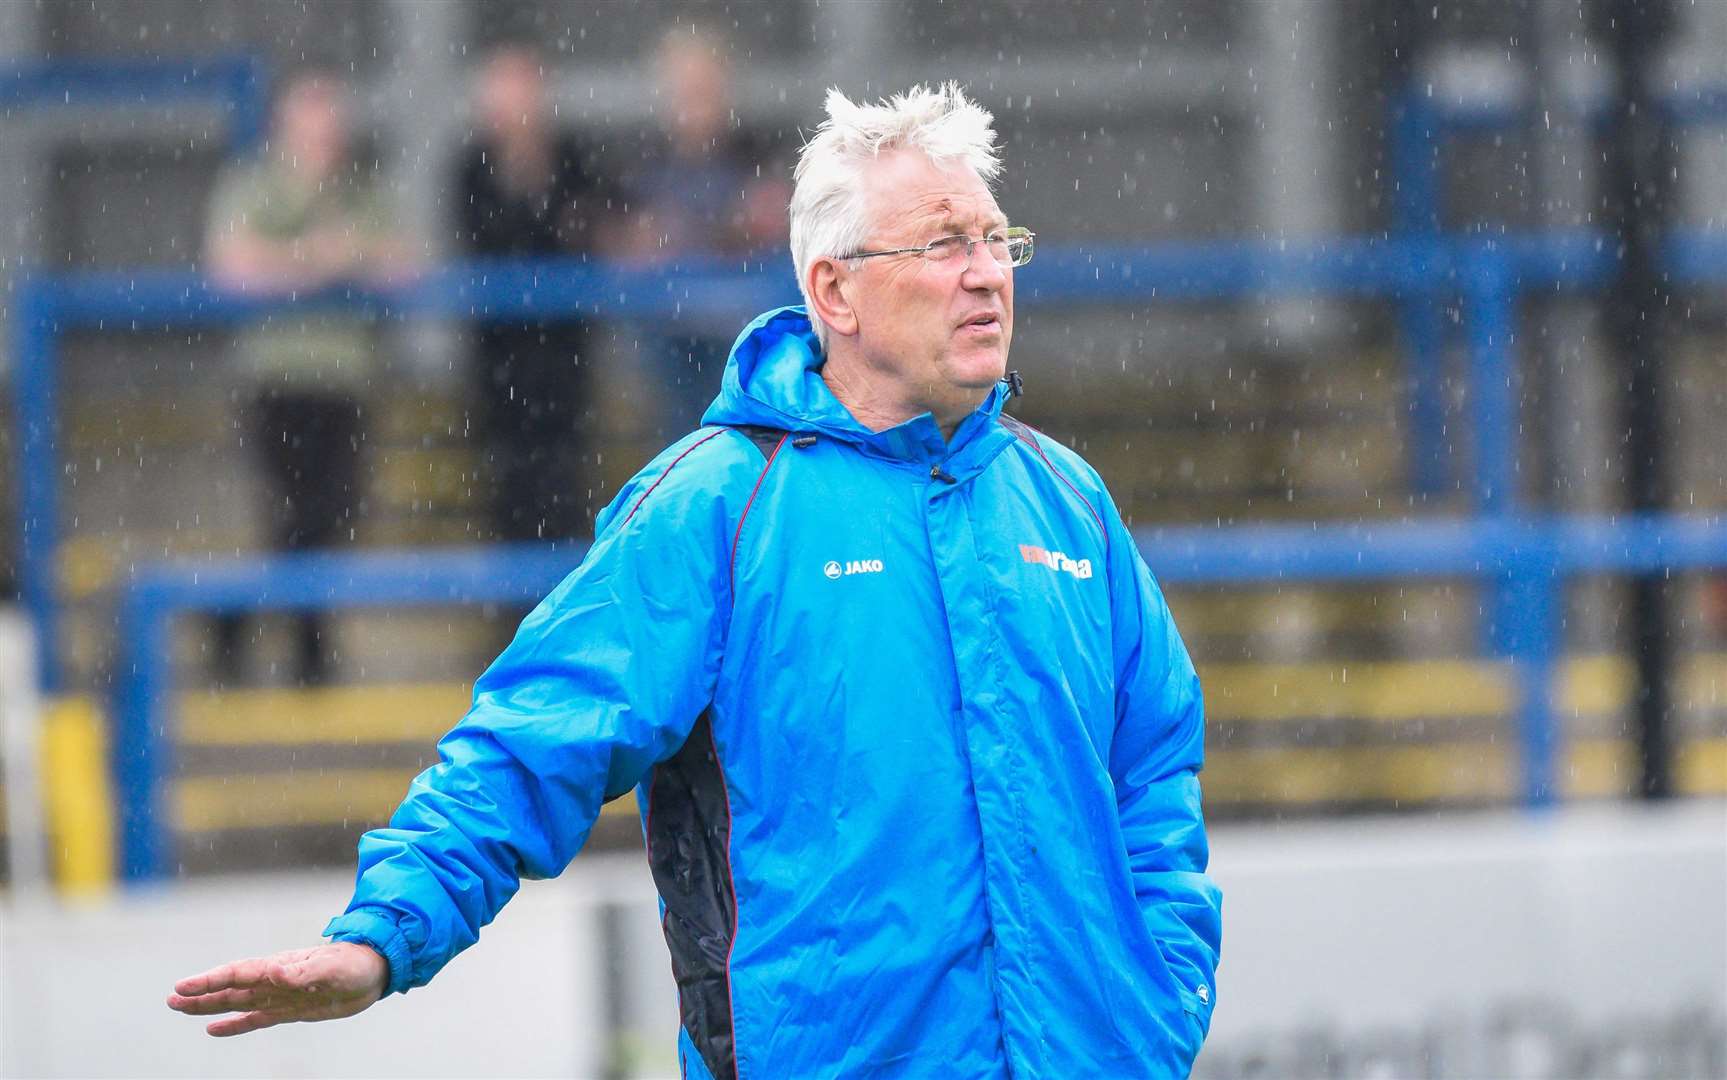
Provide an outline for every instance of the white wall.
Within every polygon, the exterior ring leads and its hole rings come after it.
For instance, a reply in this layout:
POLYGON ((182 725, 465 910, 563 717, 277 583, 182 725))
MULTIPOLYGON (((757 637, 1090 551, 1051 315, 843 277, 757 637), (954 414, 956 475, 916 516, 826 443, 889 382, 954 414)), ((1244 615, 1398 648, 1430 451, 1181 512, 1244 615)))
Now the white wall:
POLYGON ((1199 1071, 1203 1075, 1454 1077, 1727 1076, 1727 807, 1716 800, 1651 808, 1624 804, 1585 806, 1541 816, 1483 814, 1436 820, 1370 820, 1216 832, 1213 868, 1225 891, 1225 943, 1214 1029, 1199 1071))
MULTIPOLYGON (((1727 804, 1690 802, 1659 809, 1602 805, 1535 817, 1497 814, 1213 829, 1214 871, 1225 890, 1225 954, 1214 1030, 1199 1072, 1217 1076, 1727 1076, 1727 804)), ((607 1059, 606 1017, 621 1017, 640 1076, 671 1073, 675 1005, 645 871, 635 858, 582 859, 560 882, 530 884, 475 949, 457 960, 437 982, 345 1023, 275 1029, 234 1040, 209 1040, 197 1020, 170 1013, 162 1003, 174 979, 226 959, 309 942, 347 896, 347 874, 249 878, 163 888, 90 909, 6 908, 0 937, 0 1073, 7 1076, 597 1076, 607 1059), (603 1001, 600 981, 609 955, 624 979, 623 1001, 603 1001), (615 948, 603 949, 601 911, 622 912, 615 948)))

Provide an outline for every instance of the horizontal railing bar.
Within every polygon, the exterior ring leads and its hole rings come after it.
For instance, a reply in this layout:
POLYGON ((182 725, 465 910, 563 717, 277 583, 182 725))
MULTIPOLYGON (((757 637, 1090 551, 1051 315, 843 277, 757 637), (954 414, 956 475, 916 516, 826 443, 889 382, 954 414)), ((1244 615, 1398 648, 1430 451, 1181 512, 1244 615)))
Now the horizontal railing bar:
MULTIPOLYGON (((691 258, 653 269, 627 268, 590 260, 488 261, 453 264, 394 288, 341 287, 308 294, 270 294, 225 289, 193 270, 76 272, 38 278, 51 290, 53 315, 61 326, 132 331, 188 324, 242 325, 274 311, 360 311, 385 320, 420 315, 486 319, 562 314, 607 318, 752 312, 799 300, 790 266, 783 257, 691 258)), ((1605 284, 1613 270, 1616 249, 1604 234, 1573 232, 1458 239, 1343 239, 1283 246, 1247 243, 1047 248, 1018 274, 1017 295, 1021 305, 1223 300, 1270 294, 1352 295, 1386 297, 1457 291, 1477 252, 1498 253, 1519 288, 1592 288, 1605 284)), ((1681 284, 1727 282, 1727 237, 1698 230, 1675 233, 1668 242, 1674 273, 1681 284)))

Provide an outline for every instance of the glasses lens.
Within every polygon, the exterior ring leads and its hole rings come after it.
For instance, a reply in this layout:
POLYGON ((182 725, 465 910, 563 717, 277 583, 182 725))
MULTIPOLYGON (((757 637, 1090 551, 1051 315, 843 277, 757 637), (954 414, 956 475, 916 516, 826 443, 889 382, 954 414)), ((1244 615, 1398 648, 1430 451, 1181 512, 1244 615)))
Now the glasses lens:
POLYGON ((1023 266, 1030 262, 1034 251, 1034 236, 1028 230, 1020 234, 1010 237, 1007 242, 1008 258, 1002 261, 1013 267, 1023 266))
POLYGON ((962 235, 957 235, 940 238, 928 244, 925 250, 927 259, 939 262, 946 261, 964 255, 968 247, 968 238, 962 235))

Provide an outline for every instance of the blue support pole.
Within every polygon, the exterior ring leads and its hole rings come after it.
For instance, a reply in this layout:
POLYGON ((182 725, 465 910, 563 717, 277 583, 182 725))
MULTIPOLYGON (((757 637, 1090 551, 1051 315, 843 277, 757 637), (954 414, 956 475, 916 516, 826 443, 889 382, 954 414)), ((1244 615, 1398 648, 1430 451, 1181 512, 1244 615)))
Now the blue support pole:
POLYGON ((15 286, 11 326, 11 349, 14 365, 14 407, 18 449, 15 459, 21 596, 37 634, 38 683, 46 693, 56 691, 60 685, 57 588, 59 440, 60 424, 57 395, 57 348, 58 340, 56 290, 51 279, 26 275, 15 286))
MULTIPOLYGON (((1411 488, 1419 495, 1441 494, 1450 479, 1442 387, 1445 337, 1443 298, 1447 285, 1435 274, 1399 298, 1397 306, 1409 364, 1407 403, 1409 426, 1408 460, 1411 488)), ((1390 134, 1393 181, 1393 234, 1401 240, 1429 247, 1424 262, 1431 268, 1438 266, 1437 251, 1442 231, 1443 195, 1439 163, 1439 118, 1425 101, 1412 92, 1405 94, 1394 107, 1390 134)))
POLYGON ((1559 762, 1563 744, 1557 711, 1559 663, 1563 648, 1561 610, 1564 579, 1558 575, 1550 550, 1532 554, 1515 572, 1500 579, 1497 592, 1506 600, 1500 607, 1507 621, 1506 638, 1515 667, 1518 690, 1517 719, 1520 750, 1520 791, 1523 804, 1532 810, 1556 804, 1559 794, 1559 762))
POLYGON ((230 62, 226 79, 228 86, 227 94, 230 103, 229 150, 234 155, 249 154, 263 143, 268 124, 270 83, 265 65, 257 57, 250 56, 230 62))
MULTIPOLYGON (((1469 410, 1474 440, 1471 501, 1477 513, 1489 519, 1503 520, 1516 512, 1516 482, 1518 473, 1516 365, 1512 347, 1515 323, 1515 282, 1509 255, 1488 243, 1475 247, 1463 261, 1463 299, 1469 354, 1469 410)), ((1511 655, 1522 602, 1514 579, 1500 577, 1484 585, 1484 650, 1493 655, 1511 655)))
POLYGON ((167 875, 170 844, 164 794, 166 769, 171 757, 167 716, 172 681, 168 630, 173 609, 157 589, 144 582, 124 592, 117 625, 122 646, 111 721, 111 760, 121 819, 119 835, 121 876, 129 882, 167 875))
POLYGON ((1407 449, 1411 488, 1417 495, 1441 496, 1453 482, 1452 458, 1454 445, 1446 421, 1444 387, 1445 317, 1443 299, 1444 287, 1436 282, 1431 286, 1399 300, 1398 307, 1409 367, 1407 397, 1409 440, 1407 449))
POLYGON ((1463 261, 1464 312, 1469 351, 1470 380, 1468 390, 1472 426, 1475 436, 1472 501, 1477 512, 1496 517, 1515 512, 1517 506, 1518 436, 1517 365, 1513 347, 1515 341, 1516 279, 1509 256, 1490 243, 1475 248, 1463 261))

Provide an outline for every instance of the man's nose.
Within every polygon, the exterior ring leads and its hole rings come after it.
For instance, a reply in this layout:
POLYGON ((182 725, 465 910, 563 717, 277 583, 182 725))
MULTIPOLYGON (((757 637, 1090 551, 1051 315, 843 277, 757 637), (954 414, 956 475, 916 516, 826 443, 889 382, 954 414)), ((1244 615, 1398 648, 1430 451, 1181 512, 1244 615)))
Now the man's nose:
POLYGON ((1008 280, 1008 268, 999 263, 984 243, 975 243, 967 256, 967 265, 961 281, 965 288, 994 292, 1004 288, 1008 280))

